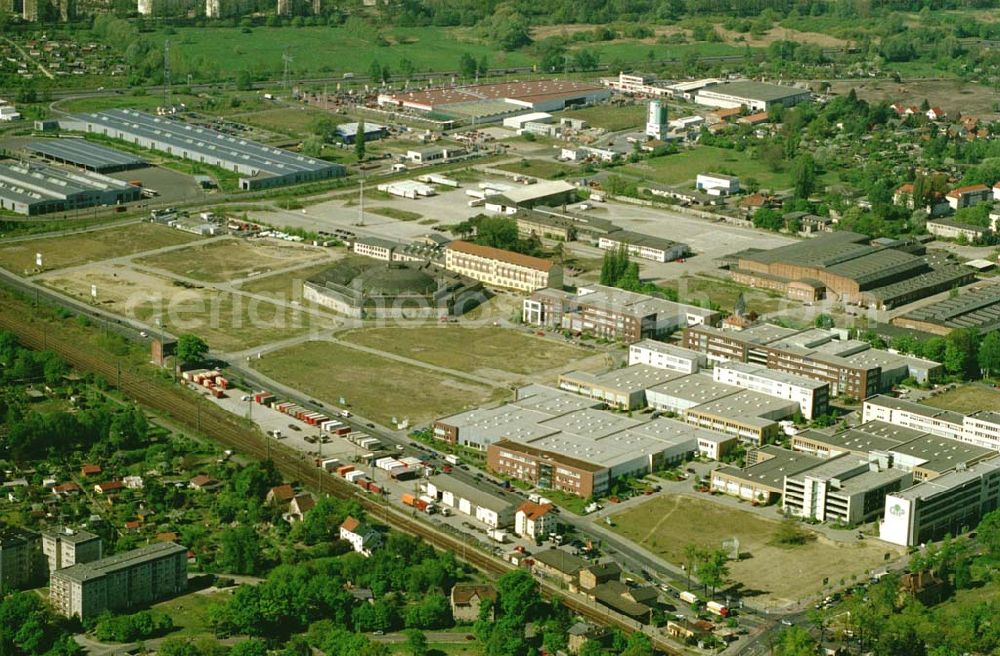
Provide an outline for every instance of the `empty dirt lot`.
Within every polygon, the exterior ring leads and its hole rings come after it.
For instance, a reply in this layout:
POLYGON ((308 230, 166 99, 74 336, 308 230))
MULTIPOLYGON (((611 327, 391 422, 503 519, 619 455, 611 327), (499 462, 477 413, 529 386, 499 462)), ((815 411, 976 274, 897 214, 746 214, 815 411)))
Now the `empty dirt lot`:
POLYGON ((756 604, 788 605, 821 593, 824 577, 836 584, 842 578, 850 582, 852 574, 859 577, 883 564, 885 554, 899 555, 896 548, 873 539, 837 544, 817 533, 817 539, 802 546, 788 547, 771 544, 778 526, 778 521, 766 519, 753 512, 686 495, 669 495, 655 498, 614 516, 615 531, 675 564, 684 564, 684 545, 693 544, 712 549, 721 547, 723 540, 735 537, 740 540, 741 561, 729 561, 730 580, 739 585, 742 595, 753 599, 756 604))

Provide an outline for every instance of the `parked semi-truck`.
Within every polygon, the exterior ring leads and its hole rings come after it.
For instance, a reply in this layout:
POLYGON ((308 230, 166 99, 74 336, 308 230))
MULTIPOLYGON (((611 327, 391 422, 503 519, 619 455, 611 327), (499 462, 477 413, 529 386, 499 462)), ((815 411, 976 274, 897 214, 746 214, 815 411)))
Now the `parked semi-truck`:
POLYGON ((683 601, 690 604, 697 604, 699 601, 697 595, 689 591, 684 591, 680 593, 679 598, 683 601))
POLYGON ((729 617, 729 609, 721 603, 713 601, 706 602, 706 610, 711 613, 712 613, 721 617, 729 617))
POLYGON ((445 461, 453 465, 459 465, 459 458, 455 455, 449 454, 444 457, 445 461))

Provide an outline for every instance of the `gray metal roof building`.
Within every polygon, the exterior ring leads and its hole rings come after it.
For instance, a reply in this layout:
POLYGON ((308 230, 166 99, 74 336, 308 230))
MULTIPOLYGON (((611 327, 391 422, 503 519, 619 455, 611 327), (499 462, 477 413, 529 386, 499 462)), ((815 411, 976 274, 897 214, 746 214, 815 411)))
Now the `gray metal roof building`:
POLYGON ((26 150, 47 159, 62 163, 66 163, 95 172, 108 173, 147 166, 148 162, 137 156, 79 139, 61 138, 63 139, 40 139, 32 141, 26 146, 26 150))
POLYGON ((139 188, 122 181, 89 171, 71 171, 33 163, 0 163, 0 208, 24 215, 33 215, 71 210, 99 205, 114 205, 137 200, 142 196, 139 188))
POLYGON ((912 311, 900 317, 893 319, 892 323, 896 325, 941 335, 946 335, 955 329, 974 328, 983 334, 1000 327, 1000 284, 984 284, 956 296, 947 298, 912 311))
POLYGON ((101 135, 124 141, 182 159, 188 159, 241 173, 240 189, 251 190, 300 183, 343 175, 345 171, 343 166, 225 134, 208 128, 189 124, 176 120, 127 109, 113 109, 101 112, 75 115, 60 122, 60 128, 101 135))

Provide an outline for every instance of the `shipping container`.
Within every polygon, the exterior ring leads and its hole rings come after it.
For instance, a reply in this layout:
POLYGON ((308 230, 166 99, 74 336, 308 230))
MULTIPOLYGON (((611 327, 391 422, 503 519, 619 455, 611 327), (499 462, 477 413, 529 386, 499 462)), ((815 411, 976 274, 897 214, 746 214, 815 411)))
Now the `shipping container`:
POLYGON ((349 435, 351 431, 350 427, 342 426, 335 429, 333 432, 339 436, 345 436, 349 435))
POLYGON ((368 487, 368 491, 373 494, 382 494, 382 488, 375 483, 371 483, 368 487))
POLYGON ((349 482, 354 482, 365 477, 365 472, 358 470, 354 470, 346 473, 343 477, 349 482))
POLYGON ((405 493, 401 496, 401 500, 404 505, 410 506, 414 506, 416 499, 412 494, 405 493))
POLYGON ((336 471, 338 475, 342 477, 346 477, 348 473, 354 471, 355 468, 351 465, 345 465, 337 467, 336 471))
POLYGON ((327 471, 332 471, 336 469, 341 466, 341 460, 335 458, 328 459, 322 460, 321 466, 327 471))

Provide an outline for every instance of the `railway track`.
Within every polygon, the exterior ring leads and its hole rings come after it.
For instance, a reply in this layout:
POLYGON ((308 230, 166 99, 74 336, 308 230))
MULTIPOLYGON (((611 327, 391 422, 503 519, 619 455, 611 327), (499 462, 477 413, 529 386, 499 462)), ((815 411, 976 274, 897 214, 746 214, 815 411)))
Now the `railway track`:
MULTIPOLYGON (((242 420, 205 400, 171 384, 152 380, 147 376, 122 368, 120 364, 51 330, 51 324, 32 321, 21 303, 0 298, 0 327, 17 335, 22 344, 30 348, 53 351, 76 369, 100 375, 126 395, 152 411, 165 415, 173 422, 204 434, 225 446, 257 459, 271 458, 286 478, 315 486, 319 492, 357 501, 370 515, 397 529, 421 538, 436 548, 449 551, 489 575, 498 576, 516 568, 508 563, 383 503, 333 475, 317 467, 304 455, 271 440, 244 424, 242 420)), ((557 598, 574 612, 598 624, 615 626, 628 632, 637 631, 638 624, 590 605, 541 580, 542 593, 549 598, 557 598)), ((676 648, 655 636, 650 636, 657 650, 670 654, 681 654, 676 648)))

